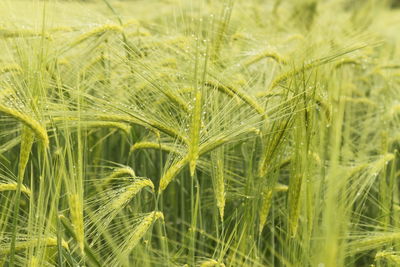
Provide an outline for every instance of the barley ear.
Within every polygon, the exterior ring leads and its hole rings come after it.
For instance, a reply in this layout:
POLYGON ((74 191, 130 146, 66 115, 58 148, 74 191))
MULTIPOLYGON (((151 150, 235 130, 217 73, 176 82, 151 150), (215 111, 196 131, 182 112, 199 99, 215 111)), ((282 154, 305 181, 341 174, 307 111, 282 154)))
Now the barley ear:
MULTIPOLYGON (((14 183, 3 183, 5 184, 0 184, 0 192, 5 191, 17 191, 18 184, 14 183)), ((23 185, 21 185, 21 191, 29 196, 31 195, 31 190, 25 186, 23 185)))
POLYGON ((226 198, 225 197, 226 192, 225 191, 225 174, 224 157, 224 153, 223 148, 220 148, 215 151, 212 152, 211 156, 213 168, 212 169, 212 177, 213 181, 214 193, 217 205, 219 212, 221 222, 223 222, 224 218, 224 211, 226 198))
POLYGON ((122 255, 126 255, 130 253, 135 247, 143 236, 144 236, 152 224, 154 222, 159 219, 164 220, 164 217, 162 212, 157 211, 153 211, 145 216, 140 223, 139 223, 128 237, 125 243, 123 244, 122 249, 122 255))
POLYGON ((262 195, 262 202, 259 214, 259 231, 260 235, 263 230, 266 223, 270 208, 272 200, 273 192, 270 187, 267 187, 263 190, 262 195))
POLYGON ((29 159, 29 155, 34 141, 34 134, 31 129, 25 126, 22 129, 21 146, 20 153, 20 157, 18 169, 19 176, 22 182, 22 177, 24 176, 25 170, 29 159))
POLYGON ((82 204, 78 195, 78 194, 74 193, 76 194, 70 194, 68 198, 70 210, 71 220, 75 234, 78 245, 83 256, 84 252, 84 236, 83 215, 83 209, 82 204))
POLYGON ((282 64, 286 64, 288 62, 283 57, 276 52, 268 50, 266 50, 258 54, 253 56, 247 59, 243 64, 243 65, 247 67, 251 65, 256 63, 265 58, 270 58, 274 60, 278 63, 282 64))
POLYGON ((190 135, 189 151, 188 155, 190 172, 191 176, 193 176, 196 168, 196 163, 198 159, 199 155, 200 130, 201 126, 202 98, 202 94, 201 90, 197 90, 196 95, 195 102, 192 114, 191 122, 190 135))
POLYGON ((125 206, 128 202, 130 200, 142 189, 147 186, 154 190, 154 186, 153 182, 149 179, 137 179, 139 180, 134 180, 132 184, 130 186, 126 187, 126 190, 122 193, 114 200, 111 203, 109 208, 111 211, 114 210, 120 210, 120 208, 125 206))
POLYGON ((175 148, 171 146, 158 143, 154 142, 142 141, 144 142, 138 142, 131 146, 131 147, 130 151, 133 152, 140 149, 160 149, 167 152, 179 154, 179 151, 175 148))
POLYGON ((14 109, 12 109, 4 105, 0 104, 0 112, 4 113, 20 121, 30 128, 32 129, 32 130, 38 138, 42 141, 43 145, 47 148, 49 143, 49 140, 46 129, 38 122, 32 118, 14 109))
MULTIPOLYGON (((52 237, 44 237, 46 238, 34 239, 26 241, 21 241, 17 242, 15 246, 15 250, 16 252, 23 251, 29 248, 34 247, 39 243, 44 243, 44 246, 49 247, 53 247, 57 246, 57 239, 52 237)), ((7 255, 11 253, 10 249, 7 245, 6 247, 0 247, 0 256, 3 255, 7 255)), ((69 249, 68 244, 66 241, 62 240, 61 244, 65 249, 69 249)))
POLYGON ((225 264, 223 263, 221 263, 213 259, 208 259, 210 260, 204 261, 200 264, 200 267, 225 267, 225 264))
POLYGON ((168 168, 168 169, 160 179, 159 192, 165 190, 168 185, 172 180, 183 168, 188 162, 188 157, 186 156, 168 168))

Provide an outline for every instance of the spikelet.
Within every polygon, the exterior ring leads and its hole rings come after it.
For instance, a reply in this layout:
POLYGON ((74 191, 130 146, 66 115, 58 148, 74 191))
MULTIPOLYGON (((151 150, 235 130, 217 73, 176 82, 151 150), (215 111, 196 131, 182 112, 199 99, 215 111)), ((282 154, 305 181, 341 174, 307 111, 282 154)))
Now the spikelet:
POLYGON ((159 219, 164 220, 164 217, 162 212, 156 211, 154 211, 147 214, 135 228, 129 236, 121 247, 122 255, 128 255, 132 250, 137 245, 140 240, 146 233, 152 224, 154 222, 159 219))
POLYGON ((200 132, 201 125, 202 99, 202 95, 201 90, 197 90, 196 95, 195 102, 192 114, 191 122, 190 135, 190 140, 189 147, 188 156, 190 171, 191 176, 193 176, 196 168, 196 164, 199 156, 199 152, 200 132))
MULTIPOLYGON (((31 247, 35 247, 38 243, 43 243, 47 247, 53 247, 57 246, 57 238, 49 237, 45 237, 47 238, 34 239, 27 241, 20 241, 16 243, 15 250, 16 252, 23 251, 31 247)), ((6 255, 10 253, 10 244, 0 245, 0 255, 6 255)), ((63 239, 61 243, 64 248, 68 250, 69 249, 68 245, 69 244, 65 241, 63 239)))
MULTIPOLYGON (((0 184, 0 192, 5 191, 16 191, 18 185, 15 183, 2 183, 4 184, 0 184)), ((25 186, 23 185, 21 185, 21 192, 23 192, 30 196, 31 194, 31 190, 25 186)))
POLYGON ((74 194, 70 194, 68 198, 69 202, 69 206, 70 210, 71 220, 76 237, 77 242, 82 254, 84 253, 84 232, 83 213, 83 209, 82 204, 80 200, 80 197, 76 193, 74 194))
POLYGON ((179 171, 183 169, 183 168, 188 162, 188 157, 186 156, 168 168, 168 169, 161 178, 160 181, 159 190, 160 192, 164 190, 165 190, 168 185, 172 180, 179 172, 179 171))
POLYGON ((71 47, 78 45, 83 42, 93 37, 97 37, 109 32, 113 32, 120 33, 123 31, 122 27, 121 27, 117 25, 106 24, 101 26, 100 26, 93 29, 81 35, 70 44, 70 48, 71 47))
POLYGON ((282 64, 286 64, 286 60, 280 55, 276 52, 268 50, 266 50, 262 52, 247 59, 243 64, 243 65, 247 67, 258 62, 259 61, 265 58, 270 58, 274 60, 278 63, 282 64))
POLYGON ((140 149, 160 149, 167 152, 177 153, 178 155, 179 151, 175 148, 167 145, 161 144, 154 142, 142 141, 144 142, 138 142, 131 146, 131 147, 130 151, 133 152, 140 149))
POLYGON ((20 112, 14 109, 12 109, 0 103, 0 112, 4 113, 20 121, 30 128, 42 142, 45 147, 48 147, 49 141, 49 140, 46 129, 38 122, 32 118, 27 115, 20 112))
POLYGON ((136 179, 138 180, 134 180, 132 184, 127 187, 126 188, 124 192, 119 195, 116 199, 112 201, 110 206, 110 210, 115 210, 120 209, 120 208, 125 206, 140 190, 147 186, 154 190, 154 186, 153 182, 149 179, 136 179))

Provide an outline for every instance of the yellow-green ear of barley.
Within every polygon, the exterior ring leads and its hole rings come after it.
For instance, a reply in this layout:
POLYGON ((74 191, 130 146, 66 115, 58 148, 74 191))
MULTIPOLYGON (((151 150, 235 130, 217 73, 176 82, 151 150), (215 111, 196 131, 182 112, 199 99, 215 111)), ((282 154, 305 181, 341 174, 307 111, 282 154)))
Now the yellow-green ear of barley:
POLYGON ((398 114, 400 113, 400 105, 397 105, 393 106, 390 110, 389 114, 393 117, 398 114))
POLYGON ((96 117, 100 118, 98 119, 109 121, 121 121, 136 124, 147 128, 154 131, 154 130, 158 130, 170 136, 175 137, 181 140, 186 143, 187 143, 187 139, 174 129, 158 122, 157 121, 147 120, 146 121, 141 119, 135 118, 134 116, 122 115, 101 115, 96 117))
POLYGON ((14 109, 12 109, 4 105, 0 104, 0 112, 4 113, 20 121, 30 128, 34 132, 38 139, 40 139, 45 147, 47 148, 49 143, 49 140, 46 129, 38 122, 32 118, 14 109))
POLYGON ((149 179, 137 179, 139 180, 134 180, 132 184, 126 188, 126 190, 122 193, 111 203, 110 208, 111 210, 118 209, 121 207, 125 206, 127 202, 133 198, 140 190, 147 186, 154 190, 154 186, 153 182, 149 179))
POLYGON ((34 134, 30 127, 24 126, 22 129, 21 145, 20 152, 20 156, 18 168, 18 175, 22 182, 22 178, 24 175, 25 171, 29 158, 29 157, 34 140, 34 134))
POLYGON ((26 29, 19 29, 15 30, 5 29, 0 29, 0 37, 3 38, 14 38, 25 37, 23 38, 30 37, 34 37, 43 36, 46 38, 50 38, 50 37, 47 33, 43 34, 40 32, 36 32, 32 30, 26 29))
POLYGON ((81 35, 70 44, 71 47, 75 46, 85 41, 90 38, 99 36, 108 32, 114 32, 119 33, 123 31, 122 27, 116 25, 107 24, 93 29, 81 35))
MULTIPOLYGON (((15 250, 18 251, 16 252, 25 250, 29 248, 34 247, 39 243, 43 243, 45 247, 53 247, 57 246, 57 239, 52 237, 48 237, 46 238, 34 239, 27 241, 21 241, 16 243, 15 250)), ((10 244, 0 245, 0 255, 6 255, 10 253, 10 244)), ((69 250, 68 244, 66 241, 62 240, 61 244, 65 249, 69 250)))
POLYGON ((166 145, 154 142, 150 142, 145 141, 141 142, 138 142, 133 145, 132 146, 130 151, 133 152, 140 149, 160 149, 167 152, 170 152, 179 154, 179 152, 173 147, 166 145))
POLYGON ((262 202, 259 214, 259 232, 260 234, 263 230, 266 223, 272 201, 273 191, 271 188, 267 187, 263 190, 262 195, 262 202))
POLYGON ((219 159, 217 159, 216 182, 215 194, 216 196, 217 206, 219 210, 221 222, 224 218, 224 211, 226 198, 225 200, 225 185, 224 168, 224 164, 223 160, 219 159))
POLYGON ((110 175, 105 178, 104 179, 104 185, 106 185, 112 180, 115 178, 123 176, 134 177, 136 177, 136 175, 134 171, 131 167, 127 166, 122 167, 116 168, 115 168, 110 175))
POLYGON ((356 98, 352 97, 344 97, 344 100, 348 103, 357 104, 361 104, 368 105, 372 107, 377 107, 378 105, 376 103, 369 99, 364 97, 360 97, 356 98))
POLYGON ((280 75, 271 83, 271 87, 269 88, 274 88, 280 84, 281 83, 285 81, 289 78, 295 76, 300 73, 304 71, 309 70, 322 64, 318 61, 314 61, 303 66, 304 67, 297 68, 287 72, 280 75))
POLYGON ((354 241, 349 242, 348 244, 348 248, 350 248, 345 252, 349 255, 351 255, 357 253, 361 253, 361 252, 369 250, 373 250, 387 245, 391 245, 392 242, 396 242, 400 241, 400 233, 394 232, 384 232, 382 233, 378 233, 374 235, 365 238, 361 238, 354 241))
POLYGON ((344 58, 340 60, 335 66, 335 68, 339 68, 344 66, 347 65, 361 65, 361 64, 358 60, 351 58, 344 58))
POLYGON ((131 177, 135 177, 136 175, 134 171, 131 167, 127 166, 123 166, 125 167, 122 167, 114 169, 112 173, 108 178, 115 178, 120 176, 127 175, 131 177))
POLYGON ((17 64, 10 64, 6 65, 0 68, 0 74, 2 74, 10 72, 20 72, 22 71, 21 67, 17 64))
POLYGON ((375 257, 375 260, 380 260, 382 258, 394 264, 396 264, 396 266, 400 266, 400 256, 393 253, 395 252, 392 251, 380 251, 382 252, 378 252, 375 257))
POLYGON ((159 219, 164 220, 164 217, 162 212, 157 211, 153 211, 145 216, 142 220, 135 228, 129 236, 124 244, 122 248, 122 255, 128 255, 132 250, 137 245, 140 240, 146 233, 152 224, 154 222, 159 219))
POLYGON ((85 122, 85 127, 92 128, 115 128, 119 129, 123 131, 127 134, 129 135, 131 127, 131 126, 125 123, 118 122, 102 121, 98 121, 94 122, 85 122))
POLYGON ((299 173, 294 173, 293 177, 291 178, 288 190, 289 192, 288 200, 289 204, 289 225, 292 237, 293 236, 295 236, 297 232, 299 216, 300 208, 299 202, 300 198, 302 183, 303 178, 303 174, 299 173))
POLYGON ((198 159, 199 155, 199 148, 201 124, 202 101, 202 94, 200 89, 196 93, 195 105, 194 106, 192 114, 190 132, 190 136, 189 151, 188 155, 190 171, 191 176, 193 176, 196 168, 196 163, 198 159))
MULTIPOLYGON (((5 191, 16 191, 18 185, 15 183, 3 183, 5 184, 0 184, 0 192, 5 191)), ((31 190, 25 186, 23 185, 21 185, 21 192, 23 192, 30 196, 31 194, 31 190)))
POLYGON ((77 242, 82 254, 84 253, 84 230, 83 215, 83 211, 82 202, 79 196, 75 193, 76 194, 70 194, 68 198, 72 225, 75 232, 77 242))
POLYGON ((29 265, 27 266, 34 267, 39 267, 39 262, 38 264, 39 260, 36 258, 38 257, 32 256, 30 260, 29 261, 29 265))
POLYGON ((220 263, 217 261, 213 259, 209 259, 211 260, 203 261, 200 265, 200 267, 225 267, 225 264, 224 263, 220 263))
POLYGON ((279 184, 279 183, 275 185, 274 190, 276 192, 287 192, 288 190, 288 186, 283 184, 279 184))
POLYGON ((183 168, 188 162, 188 157, 186 156, 168 168, 168 169, 164 174, 160 180, 160 184, 159 189, 160 192, 164 190, 165 190, 168 185, 172 180, 178 173, 179 171, 183 169, 183 168))
POLYGON ((235 95, 241 99, 256 111, 256 112, 265 117, 266 116, 264 108, 252 97, 246 92, 238 88, 230 86, 226 86, 219 83, 216 83, 212 81, 208 81, 204 84, 207 86, 215 88, 225 93, 230 96, 235 95))
POLYGON ((271 50, 266 50, 258 54, 253 56, 247 59, 243 64, 245 66, 249 66, 265 58, 270 58, 274 60, 278 63, 282 64, 286 64, 287 63, 285 59, 280 55, 276 52, 270 51, 271 50))

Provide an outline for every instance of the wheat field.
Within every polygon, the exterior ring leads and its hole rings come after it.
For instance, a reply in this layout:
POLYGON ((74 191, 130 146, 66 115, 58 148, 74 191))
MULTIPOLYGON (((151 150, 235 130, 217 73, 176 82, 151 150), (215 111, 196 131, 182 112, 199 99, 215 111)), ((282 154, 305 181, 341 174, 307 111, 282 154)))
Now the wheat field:
POLYGON ((316 267, 355 266, 400 267, 400 10, 398 1, 376 0, 1 0, 0 5, 0 266, 136 266, 261 267, 265 266, 316 267))

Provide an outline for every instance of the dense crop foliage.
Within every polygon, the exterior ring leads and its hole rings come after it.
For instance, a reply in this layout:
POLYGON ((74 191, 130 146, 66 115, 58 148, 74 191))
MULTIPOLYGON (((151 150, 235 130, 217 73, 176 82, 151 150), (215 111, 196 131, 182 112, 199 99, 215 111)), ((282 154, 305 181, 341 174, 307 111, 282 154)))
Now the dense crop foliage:
POLYGON ((233 0, 49 1, 1 0, 0 9, 0 265, 9 266, 316 266, 400 266, 400 198, 399 194, 400 96, 400 14, 395 1, 299 0, 233 0))

